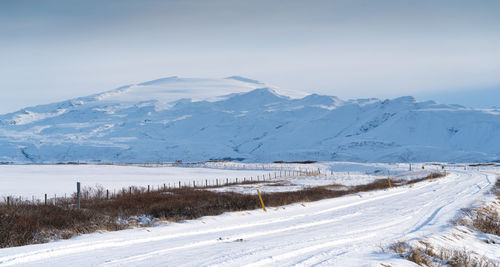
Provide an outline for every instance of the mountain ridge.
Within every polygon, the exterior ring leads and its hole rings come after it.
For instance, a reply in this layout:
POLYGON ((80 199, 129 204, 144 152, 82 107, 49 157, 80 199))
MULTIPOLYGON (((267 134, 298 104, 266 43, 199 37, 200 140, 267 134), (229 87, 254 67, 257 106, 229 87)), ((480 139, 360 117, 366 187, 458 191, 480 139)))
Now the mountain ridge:
POLYGON ((343 100, 337 97, 315 94, 299 97, 286 95, 280 89, 268 86, 261 82, 238 76, 219 79, 181 78, 173 76, 134 85, 129 85, 101 93, 54 103, 25 108, 15 112, 0 115, 0 162, 29 163, 46 163, 75 161, 86 162, 147 162, 196 161, 226 159, 236 159, 248 161, 273 161, 322 160, 376 162, 456 161, 465 162, 500 161, 500 109, 474 109, 456 105, 439 104, 433 101, 420 102, 410 96, 382 100, 373 98, 343 100))

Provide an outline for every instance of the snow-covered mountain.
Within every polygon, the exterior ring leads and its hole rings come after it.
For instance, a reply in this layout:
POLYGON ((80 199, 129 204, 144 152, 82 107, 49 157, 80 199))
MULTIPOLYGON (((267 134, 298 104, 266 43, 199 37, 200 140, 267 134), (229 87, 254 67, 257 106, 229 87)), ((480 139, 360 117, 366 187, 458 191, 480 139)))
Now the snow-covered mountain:
POLYGON ((227 159, 251 161, 302 160, 383 161, 413 162, 418 161, 500 161, 500 109, 480 110, 455 105, 445 105, 432 102, 417 102, 413 97, 403 97, 390 100, 369 99, 343 100, 336 97, 313 94, 308 96, 281 91, 254 80, 234 76, 223 79, 199 79, 171 77, 123 87, 103 93, 56 103, 27 108, 10 114, 0 115, 0 162, 59 162, 76 161, 99 162, 157 162, 181 160, 192 161, 227 159))

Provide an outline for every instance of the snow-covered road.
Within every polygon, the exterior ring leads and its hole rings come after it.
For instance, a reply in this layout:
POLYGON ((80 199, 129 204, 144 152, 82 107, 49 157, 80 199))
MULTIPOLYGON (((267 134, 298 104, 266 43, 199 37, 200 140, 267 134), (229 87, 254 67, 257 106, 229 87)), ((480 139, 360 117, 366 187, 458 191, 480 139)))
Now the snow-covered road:
POLYGON ((269 208, 266 213, 261 210, 227 213, 220 216, 203 217, 197 220, 168 224, 156 227, 84 235, 68 240, 14 248, 0 249, 0 266, 16 265, 41 266, 92 266, 101 265, 112 266, 127 265, 142 266, 146 265, 177 266, 269 266, 278 265, 379 266, 378 263, 392 263, 398 266, 412 264, 397 257, 380 252, 380 247, 397 241, 423 237, 435 233, 441 233, 450 227, 450 222, 456 215, 459 209, 478 203, 486 198, 485 194, 495 182, 496 174, 474 171, 455 171, 451 172, 446 178, 422 182, 409 186, 365 193, 308 203, 300 203, 283 207, 269 208))

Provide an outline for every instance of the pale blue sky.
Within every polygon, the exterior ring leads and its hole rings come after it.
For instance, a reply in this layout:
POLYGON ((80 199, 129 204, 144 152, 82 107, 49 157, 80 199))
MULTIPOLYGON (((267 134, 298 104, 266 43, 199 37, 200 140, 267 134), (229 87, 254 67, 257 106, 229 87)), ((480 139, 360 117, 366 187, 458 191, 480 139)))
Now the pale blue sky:
POLYGON ((222 77, 238 75, 256 79, 281 88, 335 95, 344 98, 363 98, 370 97, 389 98, 405 95, 413 95, 422 100, 434 98, 439 101, 481 107, 500 106, 500 70, 500 1, 420 0, 356 0, 334 1, 265 0, 249 1, 227 0, 222 1, 188 0, 155 1, 123 0, 96 1, 50 0, 40 1, 0 0, 0 113, 13 111, 26 106, 57 101, 112 89, 122 85, 175 75, 185 77, 222 77))

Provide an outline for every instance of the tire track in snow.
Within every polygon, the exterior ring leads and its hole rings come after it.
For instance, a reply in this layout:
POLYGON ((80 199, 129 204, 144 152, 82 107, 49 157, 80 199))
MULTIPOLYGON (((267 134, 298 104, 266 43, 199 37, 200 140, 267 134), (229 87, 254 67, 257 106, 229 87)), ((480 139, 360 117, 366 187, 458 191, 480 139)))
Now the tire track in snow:
MULTIPOLYGON (((419 221, 417 226, 416 226, 411 230, 406 233, 411 234, 419 231, 426 226, 432 223, 432 222, 437 216, 440 211, 444 208, 454 203, 455 199, 449 201, 443 205, 439 205, 443 200, 439 198, 435 198, 430 201, 423 206, 421 210, 422 210, 426 207, 434 207, 438 206, 438 208, 434 209, 430 215, 424 219, 419 221)), ((469 196, 477 194, 483 191, 482 189, 491 183, 489 183, 488 175, 481 173, 477 173, 477 175, 485 175, 488 182, 488 184, 478 188, 477 190, 473 189, 476 187, 471 187, 464 191, 460 192, 456 195, 456 199, 460 199, 463 196, 469 196), (476 192, 470 192, 474 190, 476 192)), ((459 182, 458 177, 454 177, 455 179, 445 181, 448 183, 459 182)), ((466 175, 467 177, 471 177, 474 175, 469 172, 467 173, 462 173, 462 176, 466 175)), ((432 192, 428 192, 424 195, 430 194, 432 192)), ((446 182, 442 180, 438 182, 446 182)), ((476 185, 478 184, 473 184, 476 185)), ((440 188, 443 189, 445 188, 440 188)))
MULTIPOLYGON (((303 223, 295 225, 288 227, 271 230, 264 231, 254 232, 243 234, 235 234, 227 238, 227 240, 248 239, 263 236, 267 236, 289 231, 309 228, 321 225, 327 224, 362 215, 359 213, 355 213, 353 214, 349 214, 344 216, 307 223, 303 223)), ((120 264, 129 263, 137 261, 144 260, 156 256, 160 255, 176 250, 187 248, 203 246, 213 244, 219 243, 223 240, 215 240, 212 239, 181 246, 149 252, 145 254, 138 255, 126 258, 108 262, 104 266, 116 264, 120 264)))
MULTIPOLYGON (((331 247, 338 243, 341 244, 363 240, 377 235, 382 230, 404 223, 412 218, 411 216, 405 216, 386 223, 373 225, 370 227, 366 227, 362 229, 350 231, 343 233, 332 233, 312 240, 290 243, 288 240, 286 244, 282 244, 277 248, 273 248, 280 251, 270 254, 281 254, 281 250, 290 251, 294 256, 302 255, 299 251, 306 251, 306 253, 331 247), (354 235, 361 235, 361 237, 350 237, 354 235), (316 243, 320 243, 325 245, 316 245, 316 243), (296 248, 298 244, 301 248, 296 248), (351 241, 344 242, 344 241, 349 240, 351 241), (327 241, 333 239, 333 241, 327 241)), ((231 261, 239 260, 245 257, 251 256, 254 254, 264 252, 269 250, 269 248, 261 248, 261 249, 252 251, 251 253, 236 258, 232 258, 231 261)), ((268 260, 271 258, 273 262, 280 260, 287 259, 293 257, 279 257, 271 256, 261 260, 264 264, 268 264, 268 260)), ((207 264, 211 266, 227 265, 229 262, 207 264)), ((321 226, 325 226, 323 223, 314 227, 321 226)), ((255 263, 251 263, 252 267, 255 263)), ((237 263, 233 264, 237 266, 237 263)))
POLYGON ((410 234, 416 232, 420 230, 427 225, 434 219, 444 206, 442 206, 437 209, 422 223, 416 227, 412 230, 408 232, 410 234))
POLYGON ((341 244, 369 239, 370 238, 376 236, 376 233, 372 233, 367 235, 356 238, 348 238, 336 240, 312 246, 306 247, 301 249, 288 252, 280 255, 274 256, 246 265, 244 265, 248 267, 253 266, 266 266, 270 264, 274 264, 281 261, 295 257, 298 255, 302 255, 310 253, 319 250, 340 245, 341 244))

